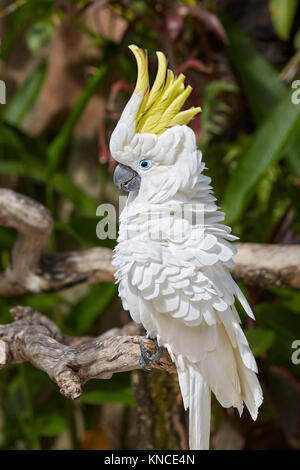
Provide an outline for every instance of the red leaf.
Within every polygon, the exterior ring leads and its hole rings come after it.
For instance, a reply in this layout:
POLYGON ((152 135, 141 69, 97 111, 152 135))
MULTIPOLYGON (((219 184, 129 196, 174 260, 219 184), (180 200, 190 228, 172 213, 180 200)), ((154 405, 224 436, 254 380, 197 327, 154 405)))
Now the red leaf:
POLYGON ((169 37, 171 41, 175 41, 183 30, 184 22, 183 17, 177 14, 171 14, 166 17, 166 29, 168 33, 169 37))
POLYGON ((120 115, 120 112, 115 110, 116 99, 119 92, 123 90, 131 94, 133 91, 133 86, 127 82, 123 80, 119 80, 112 85, 108 99, 107 110, 107 111, 110 116, 111 117, 115 119, 119 119, 120 115))
POLYGON ((225 31, 220 21, 216 15, 198 6, 197 7, 188 5, 181 5, 178 10, 179 14, 183 16, 190 15, 197 19, 202 23, 216 35, 220 40, 226 44, 229 42, 225 31))
POLYGON ((191 58, 186 61, 176 70, 176 74, 178 75, 181 73, 183 73, 188 69, 192 68, 201 72, 209 74, 212 73, 212 68, 208 66, 206 66, 203 62, 198 59, 192 58, 191 58))

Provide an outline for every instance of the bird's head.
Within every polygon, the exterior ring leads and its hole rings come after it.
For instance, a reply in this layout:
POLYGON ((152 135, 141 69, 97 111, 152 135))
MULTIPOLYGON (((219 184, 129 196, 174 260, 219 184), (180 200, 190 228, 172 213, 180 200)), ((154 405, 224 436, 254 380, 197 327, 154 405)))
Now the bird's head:
POLYGON ((186 126, 196 114, 202 110, 198 107, 193 107, 184 111, 180 111, 193 88, 184 85, 185 76, 181 74, 175 77, 172 71, 167 68, 167 60, 163 52, 157 52, 158 64, 157 74, 151 90, 149 86, 148 61, 147 53, 135 45, 131 45, 130 48, 136 59, 138 71, 136 87, 129 101, 123 111, 119 121, 111 136, 110 143, 110 150, 113 157, 119 164, 116 168, 114 175, 114 181, 117 187, 129 191, 135 191, 143 188, 153 195, 153 189, 164 192, 167 187, 178 187, 183 184, 189 184, 188 180, 195 169, 197 152, 194 132, 186 126), (191 158, 192 153, 195 158, 191 158))

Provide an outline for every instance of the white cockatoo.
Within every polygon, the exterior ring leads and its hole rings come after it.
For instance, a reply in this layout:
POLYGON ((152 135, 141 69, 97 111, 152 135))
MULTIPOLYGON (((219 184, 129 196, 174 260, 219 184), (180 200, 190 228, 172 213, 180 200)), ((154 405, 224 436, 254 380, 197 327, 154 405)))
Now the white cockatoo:
POLYGON ((224 215, 216 206, 209 177, 202 174, 205 168, 201 153, 197 148, 194 132, 187 125, 200 108, 193 108, 179 112, 191 91, 191 87, 184 85, 184 75, 175 76, 167 67, 167 60, 162 52, 157 52, 158 68, 153 87, 149 88, 148 62, 147 53, 133 44, 130 48, 137 60, 138 74, 136 87, 113 132, 110 141, 110 150, 113 157, 119 164, 114 172, 114 183, 129 192, 126 205, 121 214, 118 242, 113 261, 123 305, 134 321, 143 325, 149 338, 156 339, 157 353, 152 357, 141 343, 141 364, 144 370, 147 363, 158 359, 162 348, 166 348, 176 365, 185 410, 189 408, 189 444, 191 449, 209 449, 211 398, 211 391, 223 407, 236 407, 241 415, 245 403, 254 421, 263 399, 261 388, 256 375, 257 365, 240 325, 241 321, 234 305, 236 297, 251 318, 253 314, 243 294, 228 270, 235 265, 232 259, 236 251, 230 242, 236 239, 228 226, 223 225, 224 215))

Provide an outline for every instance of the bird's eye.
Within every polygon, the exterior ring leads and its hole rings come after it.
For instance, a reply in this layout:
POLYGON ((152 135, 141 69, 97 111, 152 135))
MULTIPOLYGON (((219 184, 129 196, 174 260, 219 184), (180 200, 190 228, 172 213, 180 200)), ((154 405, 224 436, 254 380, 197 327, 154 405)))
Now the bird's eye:
POLYGON ((147 170, 150 169, 152 164, 150 160, 146 159, 142 159, 144 160, 140 160, 138 164, 139 168, 143 170, 147 170))

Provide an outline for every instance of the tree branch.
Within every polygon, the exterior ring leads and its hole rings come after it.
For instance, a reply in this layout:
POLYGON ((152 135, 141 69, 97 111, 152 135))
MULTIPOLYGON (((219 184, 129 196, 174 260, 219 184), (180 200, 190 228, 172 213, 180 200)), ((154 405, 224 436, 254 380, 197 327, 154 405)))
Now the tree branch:
POLYGON ((0 224, 18 230, 18 236, 12 252, 10 266, 0 276, 0 295, 11 296, 21 295, 28 292, 37 293, 58 291, 80 283, 96 283, 114 280, 113 274, 114 270, 111 264, 112 252, 105 248, 94 248, 77 252, 42 253, 51 234, 53 222, 50 212, 41 204, 23 195, 8 189, 0 189, 0 224))
MULTIPOLYGON (((36 367, 46 372, 53 381, 57 383, 62 394, 69 398, 76 399, 82 395, 82 385, 92 378, 109 379, 114 373, 140 369, 139 361, 140 355, 139 343, 143 336, 138 336, 138 326, 132 322, 121 329, 115 328, 98 337, 92 338, 75 338, 63 335, 52 320, 29 307, 18 306, 10 311, 15 322, 5 325, 0 325, 0 369, 10 363, 19 363, 27 361, 31 363, 36 367)), ((168 354, 166 349, 158 363, 149 364, 149 367, 165 370, 171 373, 175 373, 176 369, 168 354)), ((150 340, 145 340, 145 345, 150 352, 154 353, 155 347, 154 342, 150 340)))
MULTIPOLYGON (((53 381, 57 383, 62 394, 73 399, 81 397, 83 384, 92 378, 109 378, 116 372, 140 369, 139 361, 140 353, 139 343, 141 338, 137 325, 131 323, 120 329, 114 329, 96 338, 73 338, 62 334, 53 321, 28 307, 17 307, 11 310, 15 322, 5 325, 0 325, 0 368, 9 363, 30 362, 38 368, 46 372, 53 381)), ((76 252, 50 253, 43 253, 53 226, 52 216, 45 207, 27 197, 7 189, 0 189, 0 224, 17 229, 18 235, 12 253, 10 266, 0 275, 0 295, 21 295, 28 292, 35 293, 57 291, 81 283, 95 283, 114 280, 114 270, 111 263, 112 253, 110 249, 96 248, 76 252)), ((236 266, 232 272, 236 280, 265 287, 269 285, 300 287, 300 245, 266 245, 237 243, 238 252, 235 258, 236 266)), ((175 373, 175 367, 166 350, 160 361, 149 366, 175 373)), ((154 343, 147 339, 146 345, 150 352, 154 353, 154 343)))
MULTIPOLYGON (((53 253, 43 253, 44 249, 50 236, 53 224, 52 216, 46 208, 30 198, 7 189, 0 189, 0 224, 15 228, 18 232, 17 240, 13 248, 10 266, 0 276, 0 295, 11 296, 21 295, 28 292, 37 293, 58 291, 80 283, 92 284, 101 282, 114 280, 114 269, 111 263, 112 255, 111 250, 99 247, 81 251, 53 253)), ((294 245, 260 244, 236 243, 238 252, 235 258, 236 266, 232 271, 234 278, 249 285, 258 285, 262 287, 273 285, 284 287, 289 286, 300 289, 300 245, 294 245)))
POLYGON ((232 272, 235 279, 249 285, 258 285, 261 287, 266 287, 271 286, 300 288, 300 245, 261 244, 247 243, 235 243, 238 251, 234 259, 236 265, 232 272))

